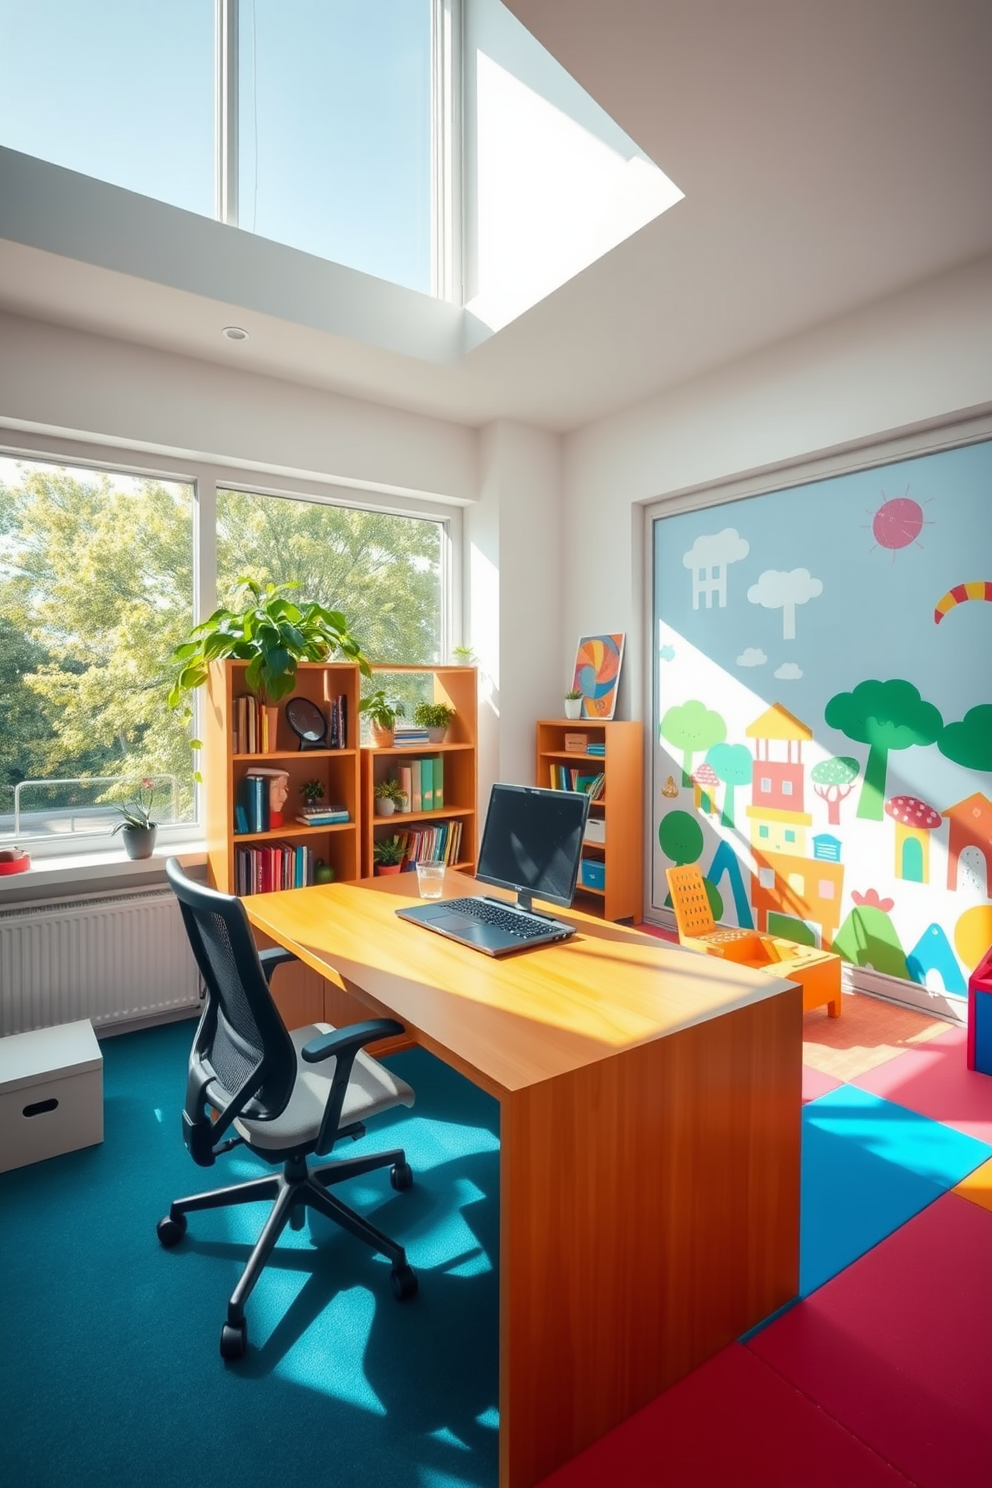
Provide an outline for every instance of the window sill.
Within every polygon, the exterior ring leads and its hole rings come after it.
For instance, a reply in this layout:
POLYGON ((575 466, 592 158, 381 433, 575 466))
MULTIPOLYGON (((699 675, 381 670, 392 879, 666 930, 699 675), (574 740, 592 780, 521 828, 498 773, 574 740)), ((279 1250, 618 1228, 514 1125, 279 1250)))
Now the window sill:
POLYGON ((64 898, 77 893, 86 894, 166 883, 164 867, 167 857, 176 856, 185 868, 195 868, 206 864, 206 849, 202 841, 167 844, 148 859, 131 861, 123 850, 118 851, 32 858, 32 866, 27 872, 0 876, 0 905, 55 897, 64 898))

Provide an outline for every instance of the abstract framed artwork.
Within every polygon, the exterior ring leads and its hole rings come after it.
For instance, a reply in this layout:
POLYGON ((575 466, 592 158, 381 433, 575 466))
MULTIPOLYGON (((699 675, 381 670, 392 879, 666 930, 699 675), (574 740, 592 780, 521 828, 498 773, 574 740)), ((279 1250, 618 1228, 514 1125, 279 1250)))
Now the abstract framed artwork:
POLYGON ((624 646, 624 633, 579 637, 572 687, 582 694, 583 716, 592 719, 613 719, 624 646))

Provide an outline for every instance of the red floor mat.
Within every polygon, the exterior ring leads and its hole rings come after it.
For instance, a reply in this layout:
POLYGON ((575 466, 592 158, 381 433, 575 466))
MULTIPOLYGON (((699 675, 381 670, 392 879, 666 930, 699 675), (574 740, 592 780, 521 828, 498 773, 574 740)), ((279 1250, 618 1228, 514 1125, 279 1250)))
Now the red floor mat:
POLYGON ((909 1488, 908 1481, 741 1346, 734 1343, 541 1483, 540 1488, 703 1488, 892 1488, 909 1488))
POLYGON ((748 1348, 921 1488, 990 1488, 992 1472, 992 1214, 975 1204, 948 1193, 748 1342, 748 1348))
POLYGON ((992 1077, 966 1069, 966 1029, 955 1028, 855 1078, 850 1083, 951 1126, 992 1145, 992 1077))

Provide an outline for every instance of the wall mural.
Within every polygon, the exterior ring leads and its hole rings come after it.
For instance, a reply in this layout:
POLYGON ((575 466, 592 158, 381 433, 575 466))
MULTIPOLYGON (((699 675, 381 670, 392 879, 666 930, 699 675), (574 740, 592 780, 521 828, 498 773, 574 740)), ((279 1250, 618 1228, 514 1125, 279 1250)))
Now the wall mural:
POLYGON ((653 904, 667 903, 666 867, 699 862, 716 918, 833 949, 852 964, 959 997, 992 936, 992 603, 992 571, 992 442, 985 442, 655 521, 654 636, 656 674, 653 904))

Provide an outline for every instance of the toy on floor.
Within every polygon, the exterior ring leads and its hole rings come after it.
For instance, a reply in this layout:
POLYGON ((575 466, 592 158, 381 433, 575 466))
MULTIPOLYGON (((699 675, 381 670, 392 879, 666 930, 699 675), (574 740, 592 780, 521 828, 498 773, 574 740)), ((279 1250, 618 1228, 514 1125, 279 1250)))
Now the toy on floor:
POLYGON ((797 983, 802 987, 804 1012, 827 1004, 829 1017, 839 1017, 841 1012, 841 971, 839 955, 755 931, 715 925, 703 877, 697 865, 687 865, 665 870, 681 945, 751 967, 797 983))
POLYGON ((967 1068, 992 1076, 992 946, 969 978, 968 989, 968 1017, 967 1068))

